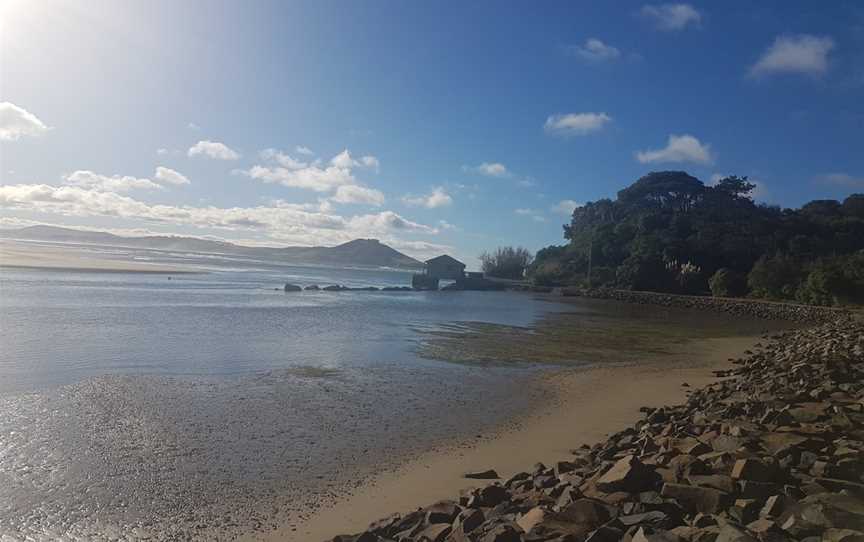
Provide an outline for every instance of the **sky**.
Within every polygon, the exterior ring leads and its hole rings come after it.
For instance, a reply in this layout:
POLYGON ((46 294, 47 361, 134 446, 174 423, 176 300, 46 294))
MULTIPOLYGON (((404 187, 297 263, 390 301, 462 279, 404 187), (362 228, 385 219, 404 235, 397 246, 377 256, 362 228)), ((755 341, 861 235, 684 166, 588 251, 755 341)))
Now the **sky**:
POLYGON ((787 207, 864 191, 864 4, 857 2, 736 1, 695 3, 595 2, 238 1, 106 1, 0 0, 0 228, 41 223, 109 231, 121 234, 179 234, 259 245, 333 245, 356 238, 377 238, 419 259, 449 253, 475 267, 479 253, 503 245, 521 245, 533 250, 564 242, 561 228, 576 205, 610 196, 652 170, 686 170, 707 184, 725 175, 746 175, 757 184, 756 201, 787 207))

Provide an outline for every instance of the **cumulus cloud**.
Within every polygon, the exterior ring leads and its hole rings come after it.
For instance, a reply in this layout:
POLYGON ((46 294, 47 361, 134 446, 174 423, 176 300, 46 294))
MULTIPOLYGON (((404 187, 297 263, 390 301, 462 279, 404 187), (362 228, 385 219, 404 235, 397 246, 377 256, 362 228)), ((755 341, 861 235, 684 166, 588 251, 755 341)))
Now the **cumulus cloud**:
POLYGON ((296 159, 291 156, 271 148, 262 150, 259 154, 263 160, 271 160, 276 162, 282 166, 289 169, 301 169, 305 168, 310 164, 296 159))
POLYGON ((175 170, 162 166, 158 166, 154 177, 155 179, 164 183, 176 185, 182 185, 191 184, 188 178, 175 170))
POLYGON ((201 140, 191 147, 188 151, 188 156, 192 157, 198 155, 220 160, 235 160, 239 159, 241 155, 223 143, 206 140, 201 140))
POLYGON ((71 186, 79 187, 101 191, 112 192, 127 192, 134 189, 155 190, 162 189, 163 187, 149 179, 130 176, 115 175, 111 176, 100 174, 87 170, 77 170, 63 177, 64 184, 71 186))
POLYGON ((674 31, 683 29, 689 25, 697 25, 701 24, 702 14, 690 4, 680 3, 667 3, 669 4, 651 5, 647 5, 643 6, 640 12, 642 16, 652 21, 659 30, 670 31, 674 31))
POLYGON ((496 162, 484 162, 477 166, 463 166, 463 170, 466 171, 478 173, 485 176, 496 177, 502 178, 511 176, 511 173, 504 164, 496 162))
POLYGON ((25 109, 9 102, 0 102, 0 140, 7 141, 14 141, 24 137, 33 137, 41 135, 50 130, 48 126, 36 116, 25 109))
POLYGON ((774 42, 751 68, 749 72, 751 76, 756 77, 778 74, 801 74, 816 77, 823 75, 828 70, 828 55, 835 46, 834 40, 826 36, 816 36, 804 34, 777 37, 774 42))
POLYGON ((348 220, 348 224, 353 228, 374 232, 384 232, 392 230, 427 233, 438 233, 437 229, 432 227, 411 221, 403 217, 392 211, 382 211, 381 213, 356 216, 348 220))
POLYGON ((551 207, 551 211, 557 214, 567 216, 571 216, 573 212, 576 208, 581 206, 582 204, 571 199, 565 199, 560 201, 551 207))
POLYGON ((379 206, 383 205, 385 201, 385 197, 383 193, 374 189, 356 185, 343 185, 338 187, 334 195, 331 200, 338 203, 351 204, 366 204, 375 206, 379 206))
POLYGON ((328 192, 334 190, 342 185, 355 184, 356 180, 349 169, 332 166, 324 168, 317 166, 310 166, 299 169, 294 169, 283 167, 268 167, 256 165, 243 173, 251 178, 268 183, 274 183, 289 187, 307 189, 319 192, 328 192))
POLYGON ((373 168, 377 170, 380 165, 378 159, 374 156, 369 155, 363 156, 359 160, 355 160, 347 149, 345 149, 331 159, 330 163, 334 166, 346 169, 357 167, 373 168))
POLYGON ((823 183, 839 186, 854 188, 864 188, 864 176, 854 176, 847 173, 836 172, 834 173, 829 173, 818 176, 817 180, 823 183))
POLYGON ((273 239, 302 244, 339 243, 360 237, 383 236, 398 234, 438 234, 438 228, 415 222, 390 211, 347 217, 321 212, 315 204, 296 204, 279 201, 267 206, 222 208, 212 206, 198 207, 194 206, 152 205, 118 193, 80 186, 57 186, 41 184, 0 185, 0 208, 21 210, 79 217, 112 217, 163 225, 184 226, 236 231, 255 231, 273 239))
POLYGON ((305 146, 300 145, 295 147, 295 151, 299 154, 310 156, 314 155, 314 152, 309 148, 305 146))
POLYGON ((429 195, 415 196, 408 195, 403 197, 403 201, 406 205, 413 206, 422 206, 428 208, 437 208, 451 205, 453 201, 452 197, 447 193, 443 187, 435 187, 429 195))
POLYGON ((384 195, 376 190, 360 186, 353 172, 354 168, 378 168, 378 160, 373 156, 367 155, 356 161, 347 149, 342 151, 325 163, 320 160, 310 162, 302 161, 275 149, 266 149, 260 152, 260 157, 270 164, 256 165, 247 170, 238 170, 238 172, 251 178, 268 183, 276 183, 288 187, 312 190, 318 192, 336 192, 332 201, 340 203, 365 203, 375 205, 383 205, 384 195))
POLYGON ((605 113, 599 113, 588 112, 584 113, 580 113, 558 114, 549 116, 544 124, 544 128, 547 133, 566 136, 573 135, 583 135, 600 130, 607 124, 612 121, 611 117, 605 113))
POLYGON ((619 58, 621 54, 618 48, 607 44, 596 38, 588 38, 582 46, 573 46, 567 49, 570 53, 583 59, 588 61, 595 62, 611 61, 619 58))
POLYGON ((714 159, 711 153, 710 145, 701 143, 695 136, 684 134, 686 135, 670 135, 666 147, 661 149, 640 151, 636 152, 636 159, 641 163, 684 162, 702 164, 708 164, 713 163, 714 159))

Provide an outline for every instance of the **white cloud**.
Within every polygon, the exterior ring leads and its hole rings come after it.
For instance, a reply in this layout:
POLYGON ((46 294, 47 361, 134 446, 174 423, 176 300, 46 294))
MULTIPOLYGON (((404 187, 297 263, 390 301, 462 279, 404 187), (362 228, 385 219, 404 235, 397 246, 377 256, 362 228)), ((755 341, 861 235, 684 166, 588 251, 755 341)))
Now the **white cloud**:
POLYGON ((360 162, 364 167, 375 169, 377 171, 380 167, 380 162, 375 156, 368 155, 361 157, 360 162))
POLYGON ((711 153, 710 145, 701 143, 695 136, 686 135, 670 135, 666 147, 662 149, 640 151, 636 153, 637 160, 641 163, 682 162, 687 162, 701 164, 708 164, 713 163, 714 159, 711 153))
POLYGON ((180 185, 191 184, 188 178, 175 170, 161 166, 157 166, 154 178, 160 182, 176 185, 180 185))
POLYGON ((242 173, 254 179, 260 180, 267 183, 275 183, 289 187, 313 190, 319 192, 328 192, 337 188, 342 185, 355 184, 356 180, 349 169, 332 166, 324 168, 316 166, 311 166, 301 169, 291 169, 283 167, 266 167, 257 165, 242 173))
POLYGON ((642 7, 641 14, 645 17, 653 21, 656 27, 661 30, 668 31, 680 30, 691 24, 698 25, 701 23, 702 16, 700 12, 690 4, 680 3, 675 4, 669 3, 670 4, 652 5, 646 5, 642 7))
POLYGON ((331 159, 331 164, 334 166, 347 169, 355 167, 364 167, 378 169, 380 165, 379 160, 374 156, 368 155, 364 156, 359 160, 354 160, 349 151, 346 149, 331 159))
POLYGON ((615 60, 621 56, 619 49, 613 46, 607 44, 596 38, 588 38, 583 45, 570 47, 569 51, 585 60, 593 62, 598 62, 615 60))
POLYGON ((377 232, 382 232, 392 230, 428 233, 438 233, 437 229, 432 227, 414 222, 407 219, 392 211, 384 211, 375 214, 356 216, 348 220, 349 226, 366 231, 377 232))
POLYGON ((187 128, 191 130, 198 131, 200 131, 200 126, 193 122, 189 122, 188 124, 187 122, 187 128))
POLYGON ((338 168, 348 169, 353 167, 356 163, 351 156, 349 151, 346 149, 340 153, 333 157, 330 162, 332 165, 338 168))
POLYGON ((605 113, 599 113, 588 112, 584 113, 557 114, 549 116, 544 124, 544 128, 547 133, 561 135, 584 135, 602 129, 604 125, 612 121, 611 117, 605 113))
POLYGON ((214 159, 225 160, 236 160, 240 158, 240 154, 233 150, 223 143, 203 140, 198 142, 188 150, 188 156, 203 155, 214 159))
POLYGON ((845 173, 835 172, 837 173, 829 173, 818 176, 817 179, 821 182, 834 185, 855 188, 864 188, 864 176, 855 176, 845 173))
POLYGON ((484 162, 475 167, 469 166, 463 166, 463 171, 475 172, 485 176, 496 177, 502 178, 511 176, 511 173, 504 164, 496 162, 484 162))
POLYGON ((551 207, 551 211, 558 214, 570 217, 576 208, 581 206, 582 204, 573 200, 569 199, 565 199, 560 201, 551 207))
POLYGON ((314 155, 314 152, 309 148, 305 146, 300 145, 295 147, 295 151, 299 154, 310 156, 314 155))
POLYGON ((125 176, 115 175, 111 176, 99 174, 88 170, 77 170, 70 174, 64 176, 63 180, 66 185, 101 191, 112 192, 127 192, 134 189, 156 190, 164 188, 150 179, 144 178, 138 178, 131 176, 125 176))
POLYGON ((9 102, 0 102, 0 140, 7 141, 14 141, 26 136, 39 136, 50 130, 46 124, 33 114, 23 108, 9 102))
POLYGON ((384 194, 378 190, 356 185, 344 185, 338 187, 334 196, 330 199, 335 202, 349 204, 353 203, 358 204, 365 204, 377 206, 383 205, 385 201, 384 194))
POLYGON ((802 34, 803 35, 783 36, 777 37, 774 42, 751 68, 749 72, 751 76, 756 77, 777 74, 802 74, 816 77, 825 74, 828 68, 828 55, 835 45, 831 38, 802 34))
POLYGON ((168 149, 164 148, 160 148, 155 152, 159 155, 166 155, 170 153, 170 152, 168 149))
POLYGON ((259 154, 263 160, 271 160, 275 161, 287 169, 302 169, 308 167, 309 164, 296 159, 275 149, 270 148, 262 150, 259 154))
POLYGON ((402 199, 405 204, 411 206, 422 206, 428 208, 436 208, 451 205, 453 201, 452 197, 445 191, 443 187, 435 187, 430 194, 422 196, 415 196, 407 195, 402 199))
POLYGON ((78 186, 56 186, 41 184, 0 185, 0 208, 81 217, 106 217, 141 221, 162 226, 170 225, 236 231, 250 231, 265 235, 270 239, 293 244, 335 244, 362 237, 380 236, 385 239, 396 239, 392 235, 410 234, 433 235, 439 233, 438 228, 414 222, 391 211, 348 217, 320 212, 315 204, 296 204, 279 201, 267 206, 226 208, 164 205, 151 205, 121 194, 78 186))

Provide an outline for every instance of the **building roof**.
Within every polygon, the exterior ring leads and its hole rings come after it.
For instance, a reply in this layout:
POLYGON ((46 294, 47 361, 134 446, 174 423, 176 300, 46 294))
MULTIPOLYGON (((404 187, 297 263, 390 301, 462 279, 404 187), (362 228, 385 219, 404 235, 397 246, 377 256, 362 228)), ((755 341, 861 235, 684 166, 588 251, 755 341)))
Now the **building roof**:
POLYGON ((439 263, 450 264, 454 263, 465 268, 465 264, 448 255, 442 255, 434 258, 430 259, 425 262, 427 264, 439 263))

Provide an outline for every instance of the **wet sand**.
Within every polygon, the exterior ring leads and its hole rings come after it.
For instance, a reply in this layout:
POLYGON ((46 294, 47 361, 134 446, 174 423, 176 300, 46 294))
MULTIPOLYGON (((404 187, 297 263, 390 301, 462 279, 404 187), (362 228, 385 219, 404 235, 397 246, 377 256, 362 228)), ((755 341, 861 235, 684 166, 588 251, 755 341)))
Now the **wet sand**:
POLYGON ((521 471, 529 471, 538 460, 547 464, 568 458, 569 450, 586 443, 591 444, 637 420, 641 406, 658 406, 683 402, 689 388, 681 384, 698 387, 715 379, 711 371, 731 367, 730 358, 737 357, 759 341, 759 337, 702 338, 663 361, 652 361, 641 365, 622 364, 576 369, 564 369, 544 374, 532 382, 526 382, 526 389, 536 386, 549 398, 533 412, 529 412, 489 435, 427 452, 410 459, 395 469, 367 480, 354 490, 341 496, 334 505, 325 507, 306 521, 285 526, 265 536, 250 537, 245 540, 293 541, 322 540, 341 534, 362 531, 370 522, 395 512, 407 512, 440 499, 451 498, 462 489, 484 484, 461 477, 466 471, 495 469, 503 479, 521 471))
POLYGON ((175 274, 191 272, 179 267, 161 264, 113 259, 107 257, 101 258, 96 255, 83 255, 80 249, 17 243, 6 240, 0 240, 0 267, 32 269, 46 269, 68 271, 92 271, 105 272, 168 273, 175 274))

